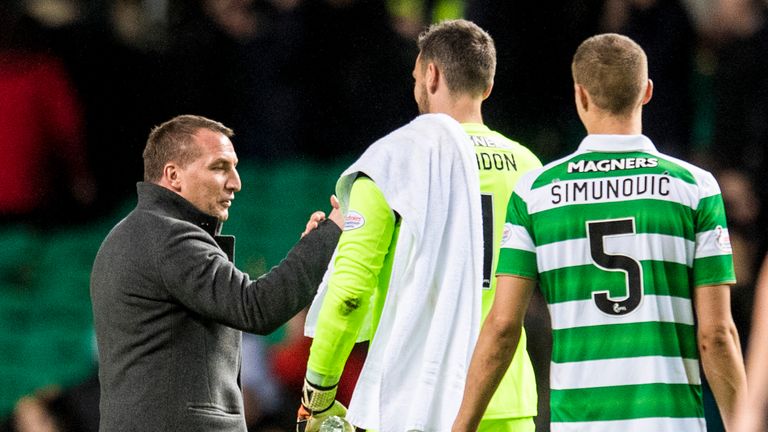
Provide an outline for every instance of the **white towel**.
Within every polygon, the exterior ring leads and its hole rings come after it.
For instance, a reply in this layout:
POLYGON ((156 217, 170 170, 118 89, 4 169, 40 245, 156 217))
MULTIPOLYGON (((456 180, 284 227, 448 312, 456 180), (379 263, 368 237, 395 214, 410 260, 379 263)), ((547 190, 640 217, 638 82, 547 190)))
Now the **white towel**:
MULTIPOLYGON (((356 173, 363 172, 375 182, 389 204, 402 218, 390 283, 381 318, 350 404, 348 419, 357 426, 382 432, 427 431, 445 431, 450 429, 462 397, 468 366, 480 326, 483 243, 478 173, 472 144, 458 122, 443 114, 429 114, 421 116, 376 142, 343 173, 337 185, 337 193, 344 211, 356 173)), ((305 332, 312 336, 325 287, 321 288, 311 308, 305 332)))

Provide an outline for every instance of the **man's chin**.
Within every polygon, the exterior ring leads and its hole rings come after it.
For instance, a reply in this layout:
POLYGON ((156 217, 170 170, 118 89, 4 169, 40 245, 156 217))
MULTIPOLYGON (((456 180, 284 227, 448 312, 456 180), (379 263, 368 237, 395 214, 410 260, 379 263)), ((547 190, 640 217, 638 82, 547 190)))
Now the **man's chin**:
POLYGON ((208 213, 212 216, 215 217, 221 222, 225 222, 228 218, 229 214, 227 209, 220 209, 216 210, 212 210, 208 213))

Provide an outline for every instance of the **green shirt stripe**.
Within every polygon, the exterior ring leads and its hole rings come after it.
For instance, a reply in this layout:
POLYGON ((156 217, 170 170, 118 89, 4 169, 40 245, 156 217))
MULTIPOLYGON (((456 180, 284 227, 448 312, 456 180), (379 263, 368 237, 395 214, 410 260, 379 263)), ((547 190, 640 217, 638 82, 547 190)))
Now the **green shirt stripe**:
POLYGON ((725 210, 721 195, 720 194, 702 198, 694 216, 700 231, 712 230, 719 226, 724 228, 727 224, 725 210))
POLYGON ((642 385, 618 386, 602 388, 589 388, 569 390, 551 390, 551 417, 553 422, 577 422, 600 421, 655 417, 671 417, 675 418, 694 417, 703 417, 701 386, 696 385, 674 384, 646 384, 642 385))
POLYGON ((620 218, 634 216, 636 233, 655 233, 681 237, 691 241, 695 241, 695 233, 693 229, 693 210, 686 206, 672 202, 646 199, 621 202, 621 206, 613 203, 577 204, 552 209, 530 215, 535 235, 534 242, 537 246, 566 240, 586 237, 586 221, 620 218))
POLYGON ((698 349, 694 326, 684 324, 663 322, 644 322, 640 323, 605 325, 554 330, 552 335, 553 339, 552 362, 559 363, 630 357, 655 356, 674 356, 691 359, 698 359, 698 349))
POLYGON ((731 254, 699 258, 694 261, 693 282, 694 286, 701 286, 725 284, 730 284, 735 283, 736 279, 731 254))
MULTIPOLYGON (((567 267, 541 273, 540 277, 542 293, 549 304, 571 301, 592 299, 592 292, 606 289, 615 297, 626 295, 626 275, 622 272, 607 272, 593 265, 567 267)), ((644 295, 666 295, 690 299, 690 269, 682 264, 658 261, 640 261, 643 269, 644 295)), ((509 257, 522 251, 502 249, 502 254, 509 257)), ((520 268, 530 268, 526 266, 520 265, 520 268)))
POLYGON ((525 277, 532 279, 537 279, 536 262, 536 255, 532 252, 516 249, 502 248, 500 252, 500 261, 497 267, 497 274, 512 274, 525 277), (510 263, 518 263, 514 266, 508 265, 510 263), (518 269, 530 269, 521 271, 518 269))

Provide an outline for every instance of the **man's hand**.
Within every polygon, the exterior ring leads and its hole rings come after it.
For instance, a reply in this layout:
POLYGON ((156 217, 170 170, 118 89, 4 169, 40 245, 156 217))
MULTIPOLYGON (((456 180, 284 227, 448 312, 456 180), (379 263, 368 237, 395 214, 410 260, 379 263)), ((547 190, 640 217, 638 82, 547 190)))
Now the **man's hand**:
POLYGON ((301 238, 302 238, 318 227, 319 223, 325 220, 326 216, 324 212, 320 211, 316 211, 311 215, 309 220, 306 225, 305 231, 301 234, 301 238))
POLYGON ((331 205, 333 210, 330 212, 329 219, 336 223, 343 231, 344 225, 344 216, 340 209, 340 204, 338 200, 335 195, 331 195, 330 200, 331 205))
MULTIPOLYGON (((330 198, 332 210, 328 218, 338 225, 339 227, 343 229, 344 219, 343 215, 340 210, 340 205, 334 194, 330 198)), ((304 232, 301 235, 302 238, 318 227, 319 223, 326 219, 325 213, 321 211, 316 211, 311 215, 304 232)))
MULTIPOLYGON (((345 417, 347 409, 342 404, 335 400, 337 385, 330 387, 324 387, 316 386, 305 379, 302 395, 301 403, 297 415, 297 432, 318 432, 321 424, 326 419, 332 416, 345 417)), ((352 432, 352 427, 348 432, 352 432)))
MULTIPOLYGON (((297 432, 318 432, 323 422, 329 417, 336 416, 344 418, 347 410, 340 402, 334 401, 331 407, 327 410, 321 413, 311 414, 309 412, 303 405, 300 406, 297 418, 297 432)), ((354 432, 354 427, 349 426, 345 432, 354 432)))

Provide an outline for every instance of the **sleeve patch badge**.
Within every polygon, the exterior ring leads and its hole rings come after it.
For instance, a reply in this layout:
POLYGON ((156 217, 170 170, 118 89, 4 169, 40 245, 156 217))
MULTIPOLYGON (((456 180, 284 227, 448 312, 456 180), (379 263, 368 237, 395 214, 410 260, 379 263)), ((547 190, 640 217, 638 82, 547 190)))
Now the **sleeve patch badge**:
POLYGON ((350 210, 345 217, 344 227, 344 231, 348 231, 360 228, 365 225, 365 219, 363 215, 353 210, 350 210))
POLYGON ((715 230, 716 232, 716 243, 718 248, 722 251, 728 253, 732 253, 732 248, 729 233, 727 229, 721 226, 717 226, 715 230))
POLYGON ((512 224, 510 223, 505 223, 503 229, 501 245, 504 246, 509 246, 509 241, 511 240, 512 234, 512 224))

